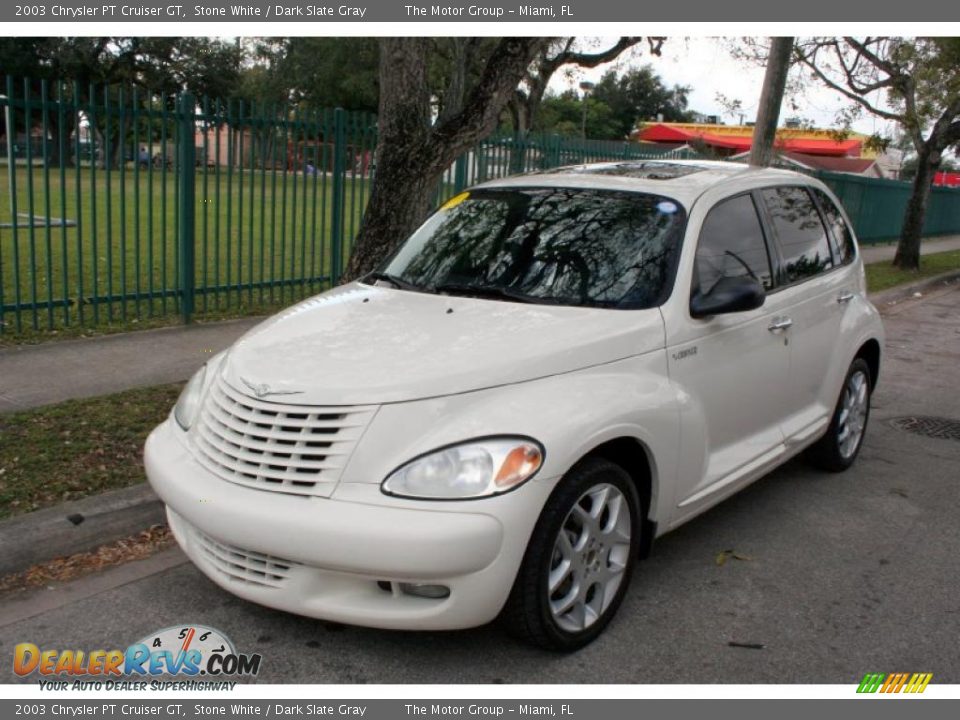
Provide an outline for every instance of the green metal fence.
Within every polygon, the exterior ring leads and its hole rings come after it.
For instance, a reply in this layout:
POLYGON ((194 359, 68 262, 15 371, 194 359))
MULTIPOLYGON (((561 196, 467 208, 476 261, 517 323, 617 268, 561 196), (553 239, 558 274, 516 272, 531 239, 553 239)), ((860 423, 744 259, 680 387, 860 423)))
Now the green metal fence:
POLYGON ((375 139, 375 117, 332 109, 292 115, 287 108, 240 101, 225 102, 188 96, 167 96, 137 88, 26 81, 7 77, 0 91, 0 140, 0 333, 19 333, 77 325, 94 327, 116 322, 131 324, 169 316, 237 312, 286 303, 324 289, 340 274, 368 196, 375 139))
MULTIPOLYGON (((6 78, 0 90, 0 334, 10 337, 68 327, 97 327, 230 315, 269 310, 331 287, 342 274, 362 217, 375 169, 376 117, 334 109, 294 113, 287 106, 166 95, 139 88, 6 78)), ((437 189, 437 203, 471 185, 499 177, 575 163, 650 158, 631 143, 495 133, 458 158, 445 173, 437 189)), ((862 241, 869 243, 897 237, 910 190, 909 184, 833 173, 819 173, 843 201, 862 241)), ((960 233, 960 190, 934 188, 925 234, 960 233)), ((688 149, 659 157, 696 157, 688 149)))
MULTIPOLYGON (((854 226, 859 240, 866 244, 894 240, 899 236, 907 204, 913 187, 907 182, 865 177, 839 173, 818 172, 814 174, 828 185, 843 203, 854 226)), ((960 189, 941 187, 932 188, 923 232, 924 236, 929 236, 960 233, 960 189)))

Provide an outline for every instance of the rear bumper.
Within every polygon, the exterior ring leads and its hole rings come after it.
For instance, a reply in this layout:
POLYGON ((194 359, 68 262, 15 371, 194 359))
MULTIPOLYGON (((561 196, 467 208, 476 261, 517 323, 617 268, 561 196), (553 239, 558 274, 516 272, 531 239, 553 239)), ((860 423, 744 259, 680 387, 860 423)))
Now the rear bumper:
POLYGON ((396 629, 451 629, 475 626, 493 620, 507 598, 532 529, 552 484, 531 482, 511 494, 479 501, 447 503, 418 502, 385 497, 376 484, 342 484, 331 498, 303 497, 250 489, 216 478, 193 459, 181 432, 168 420, 151 434, 144 449, 148 480, 167 506, 170 526, 178 542, 197 567, 223 588, 253 602, 299 614, 353 624, 396 629), (399 592, 399 583, 439 584, 450 589, 449 597, 440 599, 416 597, 399 592))

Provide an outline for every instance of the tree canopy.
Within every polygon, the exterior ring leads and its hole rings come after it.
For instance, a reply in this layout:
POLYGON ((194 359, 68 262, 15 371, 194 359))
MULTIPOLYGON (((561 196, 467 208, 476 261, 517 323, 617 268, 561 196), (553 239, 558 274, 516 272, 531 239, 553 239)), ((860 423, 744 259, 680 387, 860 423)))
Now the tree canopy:
POLYGON ((688 107, 688 99, 691 87, 676 85, 668 88, 650 64, 637 68, 632 68, 619 75, 613 70, 607 71, 593 89, 592 98, 607 105, 611 110, 618 135, 625 138, 639 123, 654 120, 661 116, 664 122, 688 122, 692 120, 692 114, 688 107))

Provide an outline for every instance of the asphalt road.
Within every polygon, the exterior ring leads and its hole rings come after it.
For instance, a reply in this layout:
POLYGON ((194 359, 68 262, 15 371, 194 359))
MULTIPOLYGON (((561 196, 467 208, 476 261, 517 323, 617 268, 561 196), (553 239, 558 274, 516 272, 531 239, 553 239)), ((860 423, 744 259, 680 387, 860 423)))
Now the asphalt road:
POLYGON ((0 682, 15 682, 9 659, 14 643, 28 641, 50 648, 120 648, 161 627, 196 622, 219 628, 231 637, 240 651, 262 653, 262 683, 857 683, 866 672, 933 672, 933 682, 960 683, 960 441, 924 438, 891 427, 892 417, 916 414, 960 418, 960 286, 886 309, 887 353, 864 448, 854 468, 843 475, 823 474, 796 460, 658 542, 652 558, 642 563, 616 620, 596 643, 571 656, 547 653, 518 644, 496 627, 449 633, 401 633, 345 627, 292 616, 247 603, 223 592, 173 553, 166 556, 161 570, 140 578, 128 566, 44 593, 30 601, 34 616, 11 622, 12 603, 0 616, 0 682), (718 565, 715 558, 726 549, 747 557, 718 565))

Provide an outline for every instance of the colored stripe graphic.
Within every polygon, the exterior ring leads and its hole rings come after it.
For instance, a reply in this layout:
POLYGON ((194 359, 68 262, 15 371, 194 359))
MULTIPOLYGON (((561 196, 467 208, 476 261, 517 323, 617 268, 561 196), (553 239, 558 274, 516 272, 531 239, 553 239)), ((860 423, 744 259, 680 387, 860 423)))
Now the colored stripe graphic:
POLYGON ((909 682, 904 690, 905 693, 922 693, 932 678, 932 673, 914 673, 909 682))
POLYGON ((888 694, 895 693, 922 693, 932 678, 932 673, 892 673, 888 674, 880 673, 866 673, 856 691, 858 693, 884 693, 888 694))
POLYGON ((866 673, 856 692, 859 693, 875 693, 880 687, 885 676, 883 673, 866 673))

